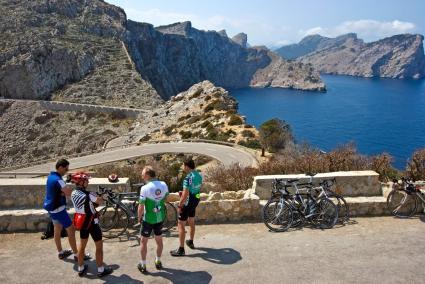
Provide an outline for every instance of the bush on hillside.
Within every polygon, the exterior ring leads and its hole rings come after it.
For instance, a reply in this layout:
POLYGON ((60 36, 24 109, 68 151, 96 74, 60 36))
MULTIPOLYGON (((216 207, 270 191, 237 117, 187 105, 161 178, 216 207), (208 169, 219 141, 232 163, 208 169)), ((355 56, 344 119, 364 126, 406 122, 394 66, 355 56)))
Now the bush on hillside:
POLYGON ((291 129, 289 124, 282 120, 276 118, 265 122, 260 126, 259 133, 260 137, 260 141, 263 147, 267 150, 271 152, 276 152, 280 150, 280 149, 284 149, 286 145, 293 141, 293 137, 291 129))
POLYGON ((425 180, 425 148, 418 150, 414 152, 411 158, 408 162, 406 170, 406 175, 411 178, 415 180, 425 180))

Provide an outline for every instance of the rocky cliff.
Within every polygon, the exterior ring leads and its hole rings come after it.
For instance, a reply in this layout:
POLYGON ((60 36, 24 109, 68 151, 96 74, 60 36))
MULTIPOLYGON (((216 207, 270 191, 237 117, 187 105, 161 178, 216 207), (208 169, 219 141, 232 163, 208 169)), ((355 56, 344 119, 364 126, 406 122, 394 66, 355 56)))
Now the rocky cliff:
POLYGON ((188 88, 199 81, 208 80, 216 85, 226 88, 240 88, 252 85, 259 86, 271 86, 270 81, 274 82, 273 86, 286 88, 291 85, 300 89, 321 90, 324 86, 316 72, 311 72, 301 64, 292 66, 288 61, 280 59, 267 49, 261 48, 246 48, 246 38, 237 43, 221 33, 213 31, 203 31, 193 28, 190 22, 179 23, 155 28, 150 24, 127 21, 129 49, 140 73, 146 76, 163 98, 168 98, 188 88), (288 77, 287 70, 291 66, 300 74, 307 71, 303 76, 295 77, 285 81, 288 77), (265 75, 257 76, 258 71, 262 74, 268 71, 272 71, 265 75), (293 84, 296 79, 298 84, 293 84))
MULTIPOLYGON (((265 67, 272 62, 268 51, 246 48, 227 37, 225 32, 201 31, 193 28, 189 22, 155 28, 151 25, 127 21, 124 10, 99 0, 38 0, 34 1, 14 0, 0 0, 0 96, 16 98, 56 99, 91 103, 146 107, 155 107, 165 99, 187 89, 193 84, 207 79, 220 86, 234 88, 249 86, 256 71, 265 67)), ((300 88, 317 89, 311 82, 299 82, 300 88)))
POLYGON ((126 16, 122 9, 108 4, 102 1, 57 0, 53 1, 22 1, 0 0, 0 96, 16 98, 48 99, 55 90, 66 89, 57 95, 63 99, 80 102, 87 102, 112 105, 118 103, 122 105, 155 106, 162 101, 151 84, 142 78, 131 64, 124 51, 120 41, 125 34, 126 16))
POLYGON ((311 64, 319 71, 325 73, 369 77, 382 77, 403 79, 404 78, 412 78, 416 79, 425 77, 425 59, 423 45, 424 36, 407 34, 397 35, 373 42, 367 43, 360 39, 354 34, 348 34, 335 38, 327 38, 316 35, 307 37, 298 44, 282 48, 276 51, 284 57, 292 58, 296 57, 298 61, 307 64, 311 64))

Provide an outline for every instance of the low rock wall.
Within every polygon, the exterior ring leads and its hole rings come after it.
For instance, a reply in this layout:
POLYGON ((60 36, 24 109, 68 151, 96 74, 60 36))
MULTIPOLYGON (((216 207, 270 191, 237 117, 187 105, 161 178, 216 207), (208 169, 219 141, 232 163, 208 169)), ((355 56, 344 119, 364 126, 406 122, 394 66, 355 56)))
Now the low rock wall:
MULTIPOLYGON (((335 190, 342 195, 347 197, 370 196, 382 196, 381 184, 379 180, 379 174, 373 171, 348 171, 344 172, 334 172, 317 174, 313 178, 313 182, 318 182, 324 179, 336 178, 336 183, 335 190)), ((275 179, 282 179, 286 180, 291 179, 300 179, 300 183, 309 181, 309 177, 303 174, 298 175, 277 175, 255 176, 253 184, 254 193, 259 196, 263 200, 268 200, 271 196, 272 184, 275 179)))
MULTIPOLYGON (((23 209, 42 208, 45 195, 46 178, 18 178, 14 179, 0 179, 0 210, 9 209, 23 209)), ((105 178, 94 178, 90 180, 89 190, 96 191, 99 185, 111 188, 119 192, 124 192, 129 190, 130 187, 129 178, 120 178, 119 182, 115 183, 111 183, 105 178)))

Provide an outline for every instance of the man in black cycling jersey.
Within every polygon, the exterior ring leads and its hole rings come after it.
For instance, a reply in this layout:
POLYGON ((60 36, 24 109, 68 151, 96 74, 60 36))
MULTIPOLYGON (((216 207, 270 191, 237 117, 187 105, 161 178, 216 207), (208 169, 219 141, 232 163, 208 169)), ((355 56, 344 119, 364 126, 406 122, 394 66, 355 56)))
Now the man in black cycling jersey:
POLYGON ((179 248, 170 252, 171 256, 184 256, 185 254, 184 243, 185 245, 185 227, 187 221, 190 228, 190 239, 186 241, 186 245, 192 249, 196 248, 195 247, 193 242, 195 233, 195 219, 196 207, 198 206, 200 199, 200 191, 203 179, 199 172, 195 169, 195 165, 194 160, 190 159, 185 161, 183 166, 184 170, 187 174, 183 182, 183 190, 178 209, 179 217, 178 227, 179 231, 179 239, 180 243, 179 248))
POLYGON ((94 193, 87 191, 87 187, 89 182, 89 175, 83 172, 79 172, 71 176, 71 181, 76 184, 76 188, 72 193, 71 198, 75 208, 74 223, 76 223, 76 228, 80 230, 80 246, 78 252, 78 273, 80 277, 86 274, 88 266, 84 264, 84 252, 90 235, 95 243, 96 251, 97 277, 102 277, 110 274, 113 272, 112 268, 104 266, 103 259, 103 249, 102 232, 99 224, 98 215, 95 209, 99 204, 103 202, 103 199, 94 193), (81 217, 79 221, 77 217, 81 217))

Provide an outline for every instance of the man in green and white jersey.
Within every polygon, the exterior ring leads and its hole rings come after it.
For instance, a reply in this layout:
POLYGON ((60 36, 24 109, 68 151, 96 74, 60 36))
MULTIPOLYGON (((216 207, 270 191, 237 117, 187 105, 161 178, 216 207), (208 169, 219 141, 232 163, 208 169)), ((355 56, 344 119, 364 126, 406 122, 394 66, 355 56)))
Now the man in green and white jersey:
POLYGON ((186 221, 190 227, 190 239, 186 241, 186 245, 192 249, 196 248, 195 247, 193 242, 195 233, 195 221, 196 207, 198 206, 200 199, 200 192, 203 180, 202 176, 195 168, 195 164, 193 160, 189 159, 184 162, 184 170, 187 174, 183 182, 183 190, 179 204, 178 210, 179 216, 178 228, 179 230, 179 239, 180 243, 179 248, 169 252, 173 256, 184 256, 185 254, 184 243, 185 245, 185 235, 186 237, 185 229, 186 221))
POLYGON ((142 188, 141 187, 138 211, 138 218, 139 222, 142 222, 141 231, 142 240, 141 241, 141 260, 138 266, 139 271, 143 273, 147 273, 146 265, 147 247, 148 240, 153 230, 155 236, 155 240, 157 244, 157 249, 156 254, 155 265, 158 270, 162 269, 162 264, 160 259, 163 249, 162 232, 163 222, 166 216, 165 205, 166 198, 169 194, 167 184, 156 179, 156 174, 152 167, 146 166, 143 170, 141 176, 146 183, 142 188))

